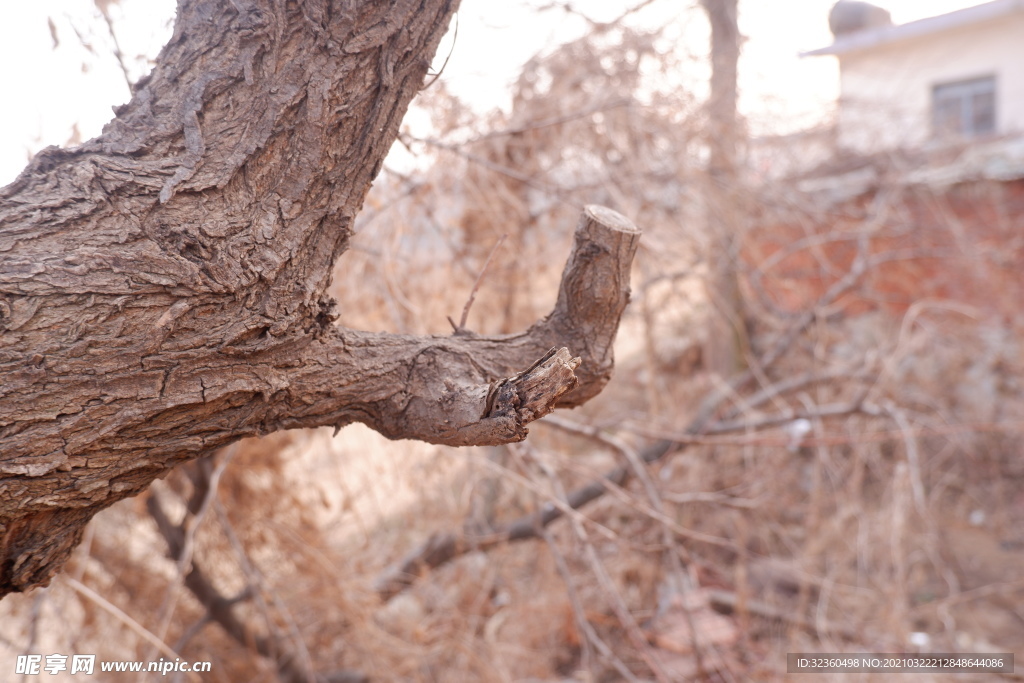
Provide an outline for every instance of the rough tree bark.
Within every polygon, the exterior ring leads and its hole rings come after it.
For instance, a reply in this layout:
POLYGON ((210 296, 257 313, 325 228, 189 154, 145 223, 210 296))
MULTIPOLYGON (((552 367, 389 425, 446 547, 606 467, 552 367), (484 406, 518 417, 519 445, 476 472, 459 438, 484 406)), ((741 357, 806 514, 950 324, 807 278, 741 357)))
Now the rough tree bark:
POLYGON ((43 149, 15 182, 0 192, 0 595, 46 584, 66 561, 94 513, 139 492, 178 463, 208 454, 237 439, 283 429, 363 422, 387 436, 458 445, 503 443, 525 438, 525 424, 555 407, 577 405, 600 391, 612 368, 611 344, 628 297, 629 267, 640 233, 618 214, 595 206, 584 212, 554 310, 524 333, 491 338, 463 332, 449 337, 418 337, 362 332, 335 327, 334 302, 325 295, 333 264, 349 243, 352 224, 455 9, 458 0, 394 0, 390 2, 235 0, 180 0, 175 31, 155 67, 98 138, 73 149, 43 149))

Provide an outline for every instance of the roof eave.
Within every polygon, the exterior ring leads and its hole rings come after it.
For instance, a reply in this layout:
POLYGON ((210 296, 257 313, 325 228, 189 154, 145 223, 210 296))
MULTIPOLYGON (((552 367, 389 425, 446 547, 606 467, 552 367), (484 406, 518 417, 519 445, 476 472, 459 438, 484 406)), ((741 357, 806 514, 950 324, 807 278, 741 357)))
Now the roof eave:
POLYGON ((995 19, 1014 13, 1024 11, 1024 0, 995 0, 984 4, 966 8, 945 14, 897 25, 864 30, 838 38, 832 45, 798 54, 802 57, 833 55, 837 56, 889 43, 937 33, 972 24, 995 19))

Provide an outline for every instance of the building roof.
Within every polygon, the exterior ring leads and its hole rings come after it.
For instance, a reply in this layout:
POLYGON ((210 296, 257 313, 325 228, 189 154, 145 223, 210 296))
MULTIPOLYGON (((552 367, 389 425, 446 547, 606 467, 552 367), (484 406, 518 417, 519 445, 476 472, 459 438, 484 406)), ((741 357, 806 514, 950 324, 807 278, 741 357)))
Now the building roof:
POLYGON ((898 25, 893 25, 867 29, 839 36, 832 45, 823 48, 801 53, 801 56, 839 55, 918 37, 930 35, 956 28, 999 18, 1015 13, 1024 11, 1024 0, 994 0, 994 1, 944 14, 898 25))

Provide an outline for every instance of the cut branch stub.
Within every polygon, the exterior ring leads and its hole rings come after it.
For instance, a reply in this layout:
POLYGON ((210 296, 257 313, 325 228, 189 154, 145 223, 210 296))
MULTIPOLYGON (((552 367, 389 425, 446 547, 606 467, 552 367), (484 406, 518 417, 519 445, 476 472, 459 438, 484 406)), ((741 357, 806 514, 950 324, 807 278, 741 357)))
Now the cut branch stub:
POLYGON ((552 346, 559 344, 556 340, 570 337, 581 342, 570 348, 582 358, 579 374, 580 386, 560 400, 559 407, 574 407, 582 404, 599 393, 610 378, 614 363, 613 346, 621 317, 629 301, 631 265, 642 233, 628 218, 604 206, 588 205, 584 210, 575 233, 574 249, 564 271, 554 311, 542 324, 552 338, 552 346))
POLYGON ((525 425, 553 411, 558 400, 567 392, 578 386, 578 380, 573 371, 580 366, 581 359, 572 357, 567 348, 553 349, 530 368, 513 376, 492 384, 489 390, 482 419, 478 422, 466 426, 457 431, 460 437, 467 439, 467 445, 491 440, 486 432, 493 429, 509 436, 506 442, 524 440, 528 433, 525 425))
POLYGON ((553 349, 540 361, 528 370, 504 381, 500 384, 495 405, 495 410, 502 410, 506 395, 522 420, 528 422, 538 419, 553 411, 558 400, 562 395, 578 386, 578 378, 572 373, 582 364, 579 357, 573 358, 567 348, 553 349))
POLYGON ((629 298, 629 273, 641 233, 630 221, 607 207, 587 206, 576 230, 573 248, 564 270, 557 302, 551 314, 523 333, 488 337, 465 332, 449 336, 420 337, 341 330, 312 346, 300 366, 300 383, 308 385, 312 395, 300 402, 289 415, 290 426, 336 425, 360 421, 392 439, 413 439, 454 446, 502 444, 522 440, 527 432, 525 425, 558 407, 576 407, 597 394, 609 380, 613 366, 613 345, 620 319, 629 298), (336 386, 336 377, 351 378, 345 387, 336 386))

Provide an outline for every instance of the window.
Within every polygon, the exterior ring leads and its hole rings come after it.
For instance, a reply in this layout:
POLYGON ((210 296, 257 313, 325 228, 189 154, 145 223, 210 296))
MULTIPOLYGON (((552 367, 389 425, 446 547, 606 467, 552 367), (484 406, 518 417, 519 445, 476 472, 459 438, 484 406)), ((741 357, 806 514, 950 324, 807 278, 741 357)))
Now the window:
POLYGON ((935 85, 932 90, 932 113, 933 133, 937 136, 957 135, 964 137, 973 137, 996 133, 996 81, 994 76, 990 76, 951 83, 935 85))

